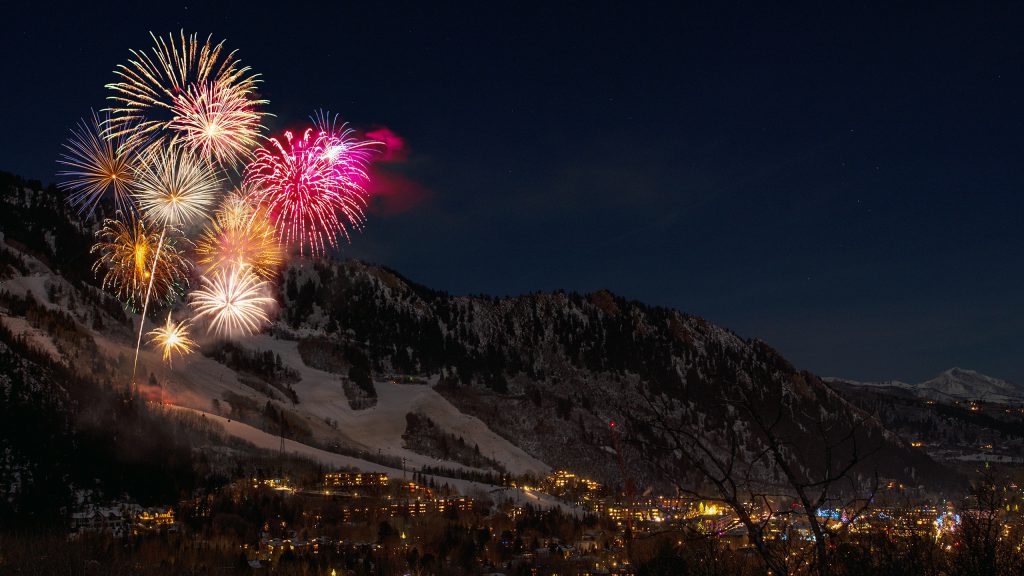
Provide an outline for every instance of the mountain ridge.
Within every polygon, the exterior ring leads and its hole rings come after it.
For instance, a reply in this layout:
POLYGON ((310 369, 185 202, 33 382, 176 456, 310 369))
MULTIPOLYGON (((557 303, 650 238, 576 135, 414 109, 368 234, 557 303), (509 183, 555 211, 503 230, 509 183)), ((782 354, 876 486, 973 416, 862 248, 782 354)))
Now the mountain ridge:
MULTIPOLYGON (((466 470, 457 462, 426 460, 403 445, 405 414, 421 408, 448 433, 479 439, 482 457, 495 457, 511 470, 543 472, 548 466, 568 467, 610 484, 625 482, 616 463, 608 421, 622 421, 622 456, 629 474, 643 486, 674 481, 642 447, 654 438, 646 400, 664 401, 683 422, 700 422, 719 439, 736 430, 743 455, 759 454, 763 447, 748 421, 738 418, 722 401, 723 390, 741 389, 760 405, 780 407, 779 431, 788 437, 808 474, 821 467, 825 449, 812 433, 821 426, 849 421, 860 423, 851 433, 864 446, 880 446, 873 473, 913 481, 945 478, 941 467, 836 393, 817 376, 798 369, 763 341, 745 338, 694 315, 627 299, 602 289, 588 294, 560 291, 511 297, 455 296, 423 286, 390 269, 356 260, 313 262, 298 259, 289 264, 280 281, 280 315, 267 334, 240 339, 237 346, 255 355, 274 354, 303 377, 283 390, 260 382, 260 373, 244 372, 198 354, 165 368, 152 352, 143 351, 139 373, 152 375, 161 396, 205 412, 226 415, 315 446, 353 452, 380 452, 382 457, 466 470), (351 406, 341 383, 357 377, 354 366, 366 366, 370 389, 382 402, 351 406), (408 402, 412 390, 401 386, 421 386, 418 404, 408 402)), ((0 221, 4 242, 4 287, 28 299, 26 276, 46 276, 39 289, 48 292, 60 284, 60 294, 38 296, 67 309, 74 323, 115 366, 135 343, 121 334, 131 318, 96 291, 86 255, 91 225, 70 212, 53 190, 29 191, 19 185, 0 195, 6 207, 0 221)), ((6 307, 4 322, 27 326, 17 309, 6 307)), ((767 483, 780 481, 777 470, 757 469, 767 483)), ((856 471, 863 477, 873 474, 868 468, 856 471)))
POLYGON ((1006 380, 986 375, 974 370, 952 367, 929 379, 918 383, 909 383, 895 380, 876 382, 867 382, 855 381, 839 377, 829 377, 823 379, 830 382, 838 382, 864 388, 893 388, 907 391, 927 399, 946 401, 982 401, 1007 404, 1015 404, 1024 403, 1024 387, 1006 380))
MULTIPOLYGON (((287 272, 283 323, 299 332, 360 343, 372 358, 377 372, 438 374, 438 390, 456 406, 488 422, 490 427, 544 460, 585 467, 587 461, 604 461, 601 479, 614 482, 619 475, 606 453, 611 443, 607 422, 629 417, 629 409, 641 407, 643 394, 670 395, 673 402, 692 403, 702 417, 724 426, 727 416, 710 406, 718 402, 718 390, 739 380, 753 384, 768 404, 788 397, 808 404, 793 414, 824 410, 853 411, 817 377, 796 369, 762 340, 741 338, 732 331, 679 311, 628 300, 604 290, 586 294, 560 291, 501 298, 450 295, 394 283, 401 277, 388 274, 387 283, 380 278, 381 269, 359 260, 315 264, 301 271, 287 272), (569 443, 572 450, 554 449, 569 443)), ((638 454, 629 454, 627 465, 645 480, 657 475, 638 454)), ((920 455, 908 451, 900 456, 905 463, 919 462, 920 455)), ((885 436, 886 432, 871 425, 865 427, 885 436)), ((807 425, 794 422, 794 430, 807 425)), ((638 430, 649 423, 636 422, 638 430)), ((889 473, 897 473, 888 461, 889 473)))

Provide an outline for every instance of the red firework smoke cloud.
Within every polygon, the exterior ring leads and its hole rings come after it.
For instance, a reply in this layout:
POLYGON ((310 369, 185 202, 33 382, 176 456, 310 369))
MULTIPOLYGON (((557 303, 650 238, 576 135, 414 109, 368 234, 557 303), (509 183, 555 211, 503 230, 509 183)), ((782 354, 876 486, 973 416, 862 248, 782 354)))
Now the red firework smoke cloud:
POLYGON ((369 181, 367 189, 372 199, 369 209, 376 214, 391 215, 399 214, 412 210, 431 197, 432 193, 429 189, 401 173, 401 166, 409 160, 409 151, 404 138, 388 127, 378 126, 366 133, 367 138, 384 143, 385 147, 383 154, 378 156, 369 171, 369 181))
POLYGON ((408 151, 407 151, 404 139, 389 128, 381 126, 367 132, 365 136, 369 139, 381 142, 385 145, 386 149, 383 155, 379 160, 385 162, 404 162, 407 158, 408 151))

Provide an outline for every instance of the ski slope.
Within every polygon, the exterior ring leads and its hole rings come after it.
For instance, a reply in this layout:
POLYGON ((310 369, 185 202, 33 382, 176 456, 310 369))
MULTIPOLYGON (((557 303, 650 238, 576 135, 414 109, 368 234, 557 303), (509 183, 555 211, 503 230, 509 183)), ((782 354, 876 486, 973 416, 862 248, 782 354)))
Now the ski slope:
MULTIPOLYGON (((465 465, 416 453, 403 447, 402 435, 405 430, 407 413, 418 411, 428 416, 441 428, 478 446, 482 454, 499 462, 512 474, 546 475, 552 468, 495 433, 480 419, 462 413, 429 385, 397 384, 387 381, 374 382, 379 396, 377 405, 363 410, 351 410, 337 375, 308 367, 303 363, 295 341, 281 340, 265 335, 257 335, 241 339, 235 343, 251 350, 270 350, 280 355, 283 362, 300 373, 302 379, 293 385, 299 400, 298 405, 279 397, 275 404, 303 417, 318 442, 324 445, 339 443, 354 448, 405 459, 409 469, 431 466, 473 470, 465 465), (336 426, 327 425, 327 419, 336 422, 336 426)), ((227 391, 250 398, 261 406, 269 400, 267 396, 243 384, 232 369, 198 353, 174 361, 170 367, 162 363, 158 354, 143 348, 139 359, 138 382, 145 382, 151 371, 162 382, 164 402, 213 413, 213 399, 223 402, 227 391)), ((130 358, 135 354, 132 347, 95 334, 96 341, 105 354, 115 358, 120 354, 130 358)))
POLYGON ((374 383, 378 396, 377 406, 361 410, 351 410, 337 375, 311 368, 304 364, 294 341, 278 340, 266 335, 257 335, 241 341, 242 345, 254 350, 270 350, 280 355, 284 363, 298 370, 303 378, 293 386, 300 400, 298 407, 320 418, 330 418, 338 421, 338 426, 347 436, 364 445, 382 450, 383 453, 405 458, 409 461, 429 465, 453 465, 412 452, 402 447, 402 435, 405 430, 407 413, 419 411, 425 414, 446 431, 464 438, 470 445, 477 444, 482 454, 500 461, 511 473, 547 474, 551 468, 493 432, 480 419, 462 413, 429 385, 411 384, 396 384, 389 381, 378 381, 374 383))
MULTIPOLYGON (((465 465, 416 453, 404 448, 402 436, 406 426, 406 414, 421 411, 445 431, 462 438, 471 446, 478 445, 481 455, 499 461, 510 473, 544 475, 551 471, 551 467, 495 433, 480 419, 462 413, 428 384, 396 384, 389 381, 374 382, 379 397, 376 406, 361 410, 351 410, 338 375, 305 366, 298 351, 298 343, 261 334, 240 339, 236 344, 254 351, 268 350, 280 355, 284 363, 299 372, 301 380, 293 385, 299 400, 297 405, 273 391, 273 399, 241 382, 233 370, 199 353, 173 359, 171 366, 162 362, 159 354, 143 346, 139 358, 136 382, 145 387, 151 373, 161 384, 160 396, 164 402, 198 410, 214 416, 215 400, 223 406, 228 392, 248 398, 261 408, 269 400, 304 419, 311 431, 316 444, 327 446, 336 443, 350 448, 404 459, 409 470, 425 466, 471 469, 465 465)), ((78 320, 80 326, 92 335, 101 353, 112 359, 120 359, 126 387, 131 380, 131 367, 135 354, 135 339, 101 333, 91 329, 87 309, 78 304, 72 310, 68 295, 79 290, 36 258, 22 254, 30 272, 26 275, 15 275, 0 282, 0 288, 18 296, 31 292, 37 301, 52 309, 66 310, 78 320), (50 286, 59 287, 62 297, 53 302, 47 297, 50 286)), ((32 327, 22 318, 3 314, 0 310, 0 319, 7 327, 60 360, 62 356, 49 335, 32 327)), ((197 328, 193 336, 201 347, 211 344, 210 338, 197 328)), ((152 318, 146 325, 146 331, 153 329, 152 318)), ((139 319, 136 315, 133 332, 138 329, 139 319)))
MULTIPOLYGON (((485 494, 494 499, 517 499, 545 508, 558 507, 573 513, 573 508, 546 494, 530 490, 521 490, 471 481, 440 476, 429 476, 439 485, 446 484, 464 494, 469 496, 485 494)), ((284 439, 284 452, 319 462, 327 466, 339 468, 353 468, 365 472, 387 473, 390 478, 402 478, 407 476, 407 472, 373 462, 312 447, 289 439, 284 439)), ((279 436, 273 435, 242 422, 190 408, 179 406, 167 406, 171 409, 193 412, 222 426, 226 434, 245 441, 258 448, 276 451, 281 448, 281 440, 279 436)))

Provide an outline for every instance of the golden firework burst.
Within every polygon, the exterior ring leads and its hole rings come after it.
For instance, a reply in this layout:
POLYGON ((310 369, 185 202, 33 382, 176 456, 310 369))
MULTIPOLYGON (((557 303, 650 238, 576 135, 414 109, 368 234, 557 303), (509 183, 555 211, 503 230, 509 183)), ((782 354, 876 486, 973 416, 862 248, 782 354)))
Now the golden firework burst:
POLYGON ((211 271, 235 266, 248 267, 261 279, 272 280, 283 261, 282 252, 272 225, 262 210, 255 210, 246 201, 243 194, 232 194, 225 199, 215 216, 196 243, 196 263, 211 271))
MULTIPOLYGON (((118 80, 105 86, 114 93, 109 97, 111 117, 104 127, 106 137, 126 137, 134 143, 157 142, 177 135, 177 130, 169 129, 177 116, 175 109, 181 97, 206 85, 213 84, 228 89, 233 96, 249 99, 254 105, 264 103, 253 99, 260 76, 240 64, 235 53, 224 50, 224 42, 213 44, 211 35, 204 42, 195 34, 186 36, 183 29, 177 36, 173 33, 163 38, 150 33, 154 45, 150 51, 132 50, 127 64, 118 65, 114 71, 118 80)), ((263 113, 253 110, 257 117, 262 117, 263 113)))
POLYGON ((190 339, 187 323, 183 322, 177 323, 173 321, 171 312, 168 312, 165 324, 147 333, 150 338, 149 342, 156 345, 162 352, 162 360, 170 364, 173 352, 183 356, 192 352, 196 348, 196 343, 190 339))
POLYGON ((144 222, 133 214, 122 216, 118 218, 106 219, 97 234, 97 241, 90 251, 100 254, 92 269, 98 274, 103 272, 103 288, 112 290, 122 300, 134 307, 144 299, 152 276, 152 293, 159 300, 170 301, 187 283, 189 264, 182 256, 178 247, 178 238, 173 234, 166 235, 161 247, 159 261, 155 258, 160 234, 146 226, 144 222))
POLYGON ((122 137, 106 138, 102 137, 102 121, 99 115, 93 112, 90 120, 82 119, 64 146, 65 152, 59 161, 65 168, 57 174, 65 179, 60 187, 69 192, 68 201, 83 214, 92 213, 100 199, 107 194, 111 194, 118 209, 126 210, 131 200, 130 191, 133 178, 132 174, 135 151, 122 137))
POLYGON ((257 106, 267 101, 253 100, 246 91, 221 81, 191 86, 176 98, 173 108, 174 117, 167 126, 171 130, 177 132, 185 146, 208 161, 214 161, 223 166, 235 166, 239 162, 251 156, 263 127, 261 123, 262 115, 257 110, 257 106))

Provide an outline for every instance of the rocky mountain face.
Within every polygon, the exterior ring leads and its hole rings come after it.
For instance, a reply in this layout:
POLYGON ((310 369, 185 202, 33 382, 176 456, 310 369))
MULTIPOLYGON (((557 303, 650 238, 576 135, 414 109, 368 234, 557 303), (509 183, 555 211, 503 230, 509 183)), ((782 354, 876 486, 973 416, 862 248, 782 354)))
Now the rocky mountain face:
MULTIPOLYGON (((484 296, 453 296, 421 286, 384 267, 349 261, 296 265, 287 272, 282 297, 284 304, 282 322, 295 337, 312 337, 363 350, 376 373, 437 378, 436 389, 464 412, 481 418, 494 430, 550 465, 568 467, 614 484, 623 482, 623 471, 618 468, 610 422, 618 421, 626 475, 642 486, 673 480, 648 449, 661 423, 650 402, 668 408, 661 414, 674 424, 701 428, 713 449, 725 452, 731 433, 743 454, 753 457, 765 448, 750 419, 760 411, 812 476, 832 448, 822 441, 821 430, 848 426, 852 440, 844 447, 874 454, 857 472, 911 480, 935 476, 939 466, 883 427, 877 419, 842 398, 816 376, 796 369, 764 342, 746 339, 694 316, 625 299, 605 291, 588 294, 561 292, 498 299, 484 296), (723 391, 740 389, 754 410, 745 415, 734 408, 723 391)), ((766 482, 780 481, 779 470, 769 465, 758 471, 766 482)))

